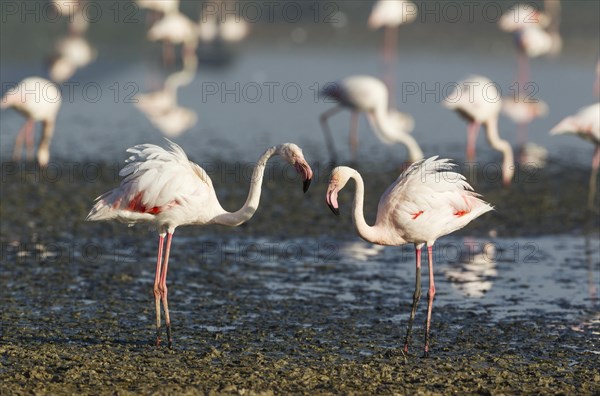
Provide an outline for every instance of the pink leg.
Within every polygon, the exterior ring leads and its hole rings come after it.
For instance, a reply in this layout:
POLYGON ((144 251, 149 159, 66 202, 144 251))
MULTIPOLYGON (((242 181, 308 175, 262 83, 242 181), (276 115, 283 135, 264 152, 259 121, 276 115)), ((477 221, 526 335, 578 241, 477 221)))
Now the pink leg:
POLYGON ((163 251, 164 239, 164 235, 160 233, 159 238, 159 242, 157 260, 155 277, 153 290, 155 299, 156 319, 156 330, 157 334, 156 343, 157 348, 160 345, 161 339, 160 329, 161 325, 160 300, 161 295, 160 291, 160 287, 161 272, 163 251))
POLYGON ((416 255, 416 274, 415 289, 413 295, 413 302, 410 316, 404 345, 404 352, 408 353, 409 344, 411 339, 412 327, 417 308, 417 306, 421 296, 421 248, 415 247, 416 255))
POLYGON ((327 120, 332 116, 342 110, 342 106, 337 106, 327 111, 320 115, 320 123, 325 137, 326 145, 330 155, 330 161, 332 165, 337 162, 337 158, 330 128, 329 128, 327 120))
POLYGON ((597 181, 598 170, 600 166, 600 145, 596 145, 595 151, 592 162, 592 169, 590 177, 589 189, 588 202, 588 208, 593 209, 594 205, 595 194, 597 189, 597 184, 596 179, 597 181))
POLYGON ((171 326, 168 305, 168 300, 167 296, 168 292, 166 281, 168 267, 168 263, 172 238, 173 233, 168 233, 167 236, 165 256, 161 272, 161 278, 159 287, 161 294, 161 298, 165 315, 166 330, 167 330, 168 346, 171 350, 172 346, 171 326))
POLYGON ((27 119, 18 133, 15 140, 15 144, 13 152, 13 161, 17 162, 21 159, 22 155, 23 143, 24 140, 27 140, 27 136, 32 133, 27 130, 32 130, 35 122, 31 119, 27 119))
POLYGON ((351 115, 350 143, 352 161, 355 162, 357 161, 358 139, 358 122, 359 112, 353 111, 351 115))
POLYGON ((397 50, 397 27, 384 27, 384 65, 385 69, 384 74, 384 80, 389 92, 389 107, 391 108, 395 106, 395 81, 397 50))
POLYGON ((529 64, 529 60, 527 56, 524 51, 520 50, 518 56, 518 85, 517 90, 519 99, 526 95, 523 95, 524 91, 524 87, 529 81, 530 77, 529 64))
POLYGON ((25 136, 26 150, 26 157, 28 161, 33 161, 34 157, 34 121, 30 119, 28 127, 27 126, 25 136))
POLYGON ((175 62, 175 48, 173 44, 169 42, 165 41, 163 43, 163 65, 165 68, 169 68, 174 66, 175 62))
POLYGON ((480 123, 474 121, 469 124, 467 128, 467 150, 466 155, 468 163, 475 161, 475 152, 476 142, 480 127, 480 123))
POLYGON ((528 130, 529 124, 527 123, 520 123, 518 126, 517 138, 519 146, 523 146, 526 143, 528 139, 528 130))
POLYGON ((429 334, 431 321, 432 311, 432 307, 434 299, 435 293, 434 275, 433 270, 433 261, 432 246, 428 246, 429 275, 428 305, 427 315, 426 330, 425 344, 424 357, 427 357, 429 354, 429 341, 430 337, 429 334))

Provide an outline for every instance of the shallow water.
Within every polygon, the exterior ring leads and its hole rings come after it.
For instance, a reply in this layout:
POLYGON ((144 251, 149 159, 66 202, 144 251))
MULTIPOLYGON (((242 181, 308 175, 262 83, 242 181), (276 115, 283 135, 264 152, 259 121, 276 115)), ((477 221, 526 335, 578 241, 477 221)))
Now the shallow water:
MULTIPOLYGON (((317 116, 332 105, 314 96, 322 84, 353 73, 380 74, 379 35, 348 29, 283 24, 256 27, 256 37, 231 52, 231 62, 220 68, 203 63, 194 82, 180 91, 180 103, 199 112, 199 124, 175 140, 209 173, 224 207, 231 210, 244 203, 250 167, 266 146, 290 140, 301 145, 316 174, 310 192, 302 196, 300 182, 287 165, 274 161, 268 168, 261 205, 254 218, 242 227, 179 228, 175 234, 169 276, 169 296, 175 346, 173 351, 152 346, 155 338, 152 288, 157 237, 152 229, 114 224, 90 224, 83 221, 95 197, 118 184, 126 147, 141 143, 162 143, 162 135, 129 103, 131 94, 157 88, 167 73, 159 68, 158 48, 144 42, 144 26, 128 25, 126 34, 103 21, 91 35, 99 46, 100 59, 76 74, 72 92, 63 84, 64 103, 58 118, 50 166, 44 170, 8 161, 22 117, 13 111, 0 112, 0 297, 0 393, 70 393, 357 394, 530 393, 599 394, 600 386, 599 345, 600 222, 598 200, 593 210, 585 210, 592 145, 573 137, 549 137, 548 130, 561 118, 594 101, 591 88, 598 44, 597 5, 565 6, 565 52, 557 59, 536 59, 531 65, 538 96, 549 104, 550 114, 530 125, 529 139, 549 149, 548 167, 539 170, 519 166, 513 187, 503 189, 497 174, 499 159, 480 138, 476 167, 463 164, 465 123, 439 104, 446 85, 471 73, 484 73, 508 93, 517 69, 511 41, 492 24, 411 24, 401 34, 397 78, 404 88, 417 87, 416 95, 396 94, 396 105, 416 118, 415 137, 428 155, 450 156, 495 209, 461 231, 438 241, 434 251, 436 295, 433 311, 431 359, 420 359, 427 299, 420 302, 409 356, 401 352, 414 284, 414 252, 412 246, 380 248, 357 238, 350 219, 351 188, 340 194, 341 216, 335 218, 323 203, 329 167, 317 116), (294 42, 300 27, 308 37, 307 42, 294 42)), ((374 221, 377 198, 396 177, 406 154, 402 148, 381 145, 362 118, 358 165, 366 184, 366 221, 374 221)), ((46 49, 60 28, 37 25, 24 31, 12 18, 2 29, 0 55, 2 89, 30 74, 41 74, 41 54, 7 39, 17 32, 46 49)), ((347 161, 349 114, 343 112, 330 120, 342 163, 347 161)), ((514 143, 517 129, 505 117, 500 120, 501 134, 514 143)), ((351 22, 364 11, 364 2, 346 2, 351 22)), ((429 285, 426 264, 423 271, 424 296, 429 285)))

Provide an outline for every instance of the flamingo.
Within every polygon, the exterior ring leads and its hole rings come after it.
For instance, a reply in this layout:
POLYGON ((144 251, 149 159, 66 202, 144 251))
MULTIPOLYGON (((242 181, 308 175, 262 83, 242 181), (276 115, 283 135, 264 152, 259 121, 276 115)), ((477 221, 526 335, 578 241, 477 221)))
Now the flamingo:
POLYGON ((79 68, 85 67, 95 59, 97 55, 96 51, 84 37, 76 35, 70 35, 58 41, 56 48, 56 55, 50 67, 49 74, 52 80, 60 83, 69 79, 76 71, 79 68))
POLYGON ((514 158, 511 145, 505 140, 500 138, 498 128, 498 119, 502 104, 499 92, 494 83, 482 76, 472 75, 457 83, 456 89, 445 99, 443 104, 447 108, 455 111, 469 122, 467 130, 467 160, 471 162, 475 160, 475 146, 478 133, 481 125, 485 126, 487 139, 492 148, 503 153, 502 176, 504 185, 509 185, 514 174, 514 158))
POLYGON ((263 176, 268 159, 275 155, 280 155, 302 175, 304 182, 304 192, 308 190, 313 174, 303 155, 302 150, 294 144, 286 143, 267 149, 259 159, 253 171, 248 198, 242 208, 235 212, 225 211, 219 202, 211 180, 203 168, 190 161, 179 145, 167 140, 167 149, 151 144, 137 145, 127 150, 131 155, 126 161, 127 165, 119 172, 124 177, 120 186, 99 196, 87 217, 86 221, 115 220, 131 224, 138 223, 149 223, 155 226, 159 234, 158 252, 154 285, 156 316, 156 345, 160 346, 161 336, 161 301, 165 316, 168 344, 172 348, 171 325, 168 306, 166 278, 172 237, 176 227, 186 225, 201 225, 218 224, 234 227, 243 224, 253 216, 259 205, 263 176), (163 260, 163 247, 166 243, 163 260))
POLYGON ((596 77, 593 86, 593 93, 595 97, 600 97, 600 59, 597 63, 595 73, 596 71, 596 77))
POLYGON ((136 0, 136 3, 139 8, 146 9, 150 10, 157 13, 165 15, 171 13, 177 12, 179 8, 180 2, 179 0, 136 0))
POLYGON ((323 113, 320 117, 321 124, 332 162, 336 163, 336 155, 330 130, 327 122, 329 118, 344 108, 350 109, 352 113, 350 136, 350 144, 353 160, 356 160, 358 145, 358 137, 357 132, 359 112, 365 112, 372 128, 378 138, 386 144, 400 143, 405 145, 408 151, 409 162, 414 162, 423 158, 422 150, 416 141, 410 134, 414 127, 414 121, 411 116, 393 109, 388 109, 388 90, 382 81, 374 77, 363 75, 358 75, 345 78, 335 83, 326 85, 320 95, 338 102, 337 106, 323 113))
POLYGON ((383 54, 386 71, 384 79, 390 93, 390 105, 395 97, 395 83, 394 79, 395 67, 395 62, 397 58, 397 32, 400 25, 413 22, 417 16, 417 8, 415 4, 408 0, 378 0, 374 5, 368 20, 368 26, 374 30, 384 27, 384 49, 383 54))
POLYGON ((588 207, 592 209, 594 201, 596 188, 596 180, 600 163, 600 102, 580 109, 575 115, 566 117, 550 130, 550 134, 554 135, 563 134, 574 134, 582 138, 591 142, 595 145, 595 150, 592 162, 592 171, 590 177, 588 200, 588 207))
POLYGON ((521 149, 520 156, 520 163, 533 165, 539 168, 544 166, 547 155, 546 149, 533 143, 527 143, 527 130, 530 123, 537 118, 543 117, 548 114, 548 107, 546 103, 540 99, 521 97, 517 98, 511 97, 504 97, 502 101, 502 113, 518 125, 519 145, 521 149))
POLYGON ((428 309, 427 315, 424 355, 429 355, 429 332, 431 321, 432 306, 435 294, 432 247, 438 238, 462 228, 481 215, 493 209, 489 204, 480 199, 462 175, 453 171, 455 165, 447 159, 439 159, 436 156, 414 163, 391 184, 380 199, 375 223, 372 227, 366 223, 363 212, 364 194, 364 183, 360 174, 352 168, 341 166, 332 171, 325 201, 335 215, 339 215, 337 196, 351 178, 356 184, 352 215, 355 228, 359 236, 366 241, 381 245, 397 246, 412 242, 415 246, 416 256, 416 280, 412 308, 404 344, 404 352, 408 352, 413 322, 421 292, 421 249, 426 243, 428 252, 429 272, 428 309))
POLYGON ((50 156, 49 150, 55 127, 56 117, 61 105, 62 99, 59 88, 53 83, 43 78, 37 77, 30 77, 21 81, 15 88, 8 91, 0 102, 0 109, 12 107, 26 117, 26 122, 18 133, 15 142, 13 154, 13 160, 18 161, 22 155, 23 140, 25 140, 28 160, 33 159, 34 139, 34 123, 41 120, 43 126, 43 130, 37 153, 37 160, 40 166, 44 167, 48 164, 50 156))
POLYGON ((153 25, 148 31, 147 36, 150 41, 162 41, 165 46, 163 46, 163 55, 165 62, 171 66, 174 62, 173 45, 181 44, 184 52, 195 52, 199 38, 199 30, 197 24, 180 12, 176 11, 167 14, 153 25))
POLYGON ((191 83, 196 75, 198 62, 194 52, 189 50, 184 53, 182 70, 171 74, 166 78, 163 89, 143 94, 136 95, 136 100, 134 104, 138 109, 147 115, 157 115, 168 111, 177 106, 177 92, 180 87, 185 86, 191 83))
POLYGON ((549 15, 539 10, 533 5, 530 3, 525 4, 517 4, 512 7, 498 19, 498 24, 500 29, 506 32, 511 33, 517 32, 519 30, 528 26, 538 26, 542 28, 548 27, 550 25, 551 19, 549 15))
POLYGON ((69 23, 69 30, 71 34, 84 34, 89 27, 89 18, 84 13, 86 2, 85 0, 72 1, 68 0, 51 0, 50 3, 59 16, 68 17, 69 23))

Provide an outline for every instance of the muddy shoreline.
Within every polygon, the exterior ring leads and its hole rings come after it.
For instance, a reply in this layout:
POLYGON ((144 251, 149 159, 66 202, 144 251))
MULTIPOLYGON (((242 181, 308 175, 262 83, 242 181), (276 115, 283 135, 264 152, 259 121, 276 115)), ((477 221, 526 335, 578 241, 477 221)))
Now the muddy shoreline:
MULTIPOLYGON (((600 390, 600 366, 598 357, 599 311, 595 300, 555 301, 553 310, 538 309, 498 318, 499 304, 478 304, 476 300, 450 298, 448 284, 440 288, 433 311, 432 357, 421 359, 426 302, 420 302, 411 352, 406 359, 401 352, 414 275, 409 255, 378 258, 380 267, 365 274, 364 264, 350 262, 341 254, 331 261, 325 248, 316 259, 311 255, 289 258, 281 248, 271 256, 238 255, 231 247, 239 237, 246 244, 284 243, 291 239, 298 245, 327 237, 338 243, 356 241, 350 217, 351 193, 340 195, 342 217, 333 216, 324 204, 326 172, 313 182, 310 192, 303 197, 300 180, 276 175, 266 180, 260 208, 249 224, 232 230, 222 227, 178 229, 174 240, 173 269, 169 277, 175 342, 174 350, 153 347, 152 262, 155 252, 155 234, 146 228, 112 224, 90 224, 83 221, 95 196, 117 184, 114 166, 101 164, 101 176, 91 179, 80 174, 41 179, 22 165, 4 173, 0 193, 0 241, 2 245, 0 355, 0 394, 449 394, 598 394, 600 390), (223 243, 224 254, 210 253, 223 243)), ((509 189, 502 189, 499 183, 480 181, 477 188, 497 209, 455 235, 490 239, 490 231, 504 238, 560 234, 598 236, 598 212, 586 211, 588 171, 556 164, 536 174, 535 182, 518 182, 509 189)), ((367 186, 367 221, 374 219, 377 197, 398 173, 366 171, 362 174, 367 186)), ((232 210, 243 203, 248 183, 230 178, 216 179, 212 178, 224 206, 232 210)), ((587 267, 582 254, 566 264, 559 274, 566 288, 583 289, 585 279, 570 280, 567 273, 587 267)), ((507 280, 515 297, 503 303, 517 305, 533 291, 517 281, 507 280)), ((598 280, 598 251, 591 251, 591 274, 598 280)), ((499 274, 489 278, 499 282, 511 263, 499 262, 499 274)), ((539 267, 554 259, 550 253, 540 255, 539 267)))

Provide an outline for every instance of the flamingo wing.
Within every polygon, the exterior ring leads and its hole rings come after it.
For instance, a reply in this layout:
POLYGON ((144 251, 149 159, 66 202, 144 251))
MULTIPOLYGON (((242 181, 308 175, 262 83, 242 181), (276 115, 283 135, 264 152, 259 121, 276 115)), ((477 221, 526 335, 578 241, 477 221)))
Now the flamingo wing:
POLYGON ((464 176, 454 170, 456 166, 448 159, 439 159, 435 156, 414 163, 391 185, 381 198, 378 209, 378 221, 393 223, 396 229, 403 229, 407 235, 422 235, 422 242, 429 242, 436 239, 438 235, 444 235, 457 229, 461 228, 474 218, 492 209, 490 205, 480 199, 466 180, 464 176))
POLYGON ((124 178, 121 182, 120 186, 98 197, 94 206, 88 216, 87 220, 96 220, 115 219, 127 222, 148 221, 157 215, 171 208, 188 204, 192 201, 207 199, 213 189, 211 180, 201 167, 189 161, 184 151, 176 144, 166 139, 168 143, 167 149, 156 145, 148 144, 137 145, 127 150, 131 155, 126 161, 126 165, 118 174, 124 178))

